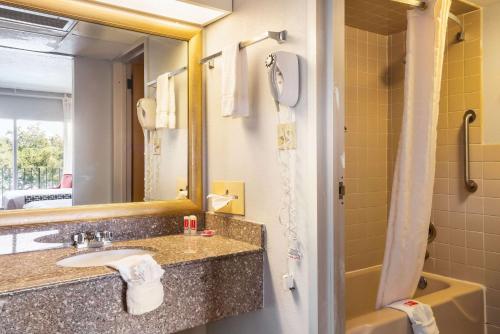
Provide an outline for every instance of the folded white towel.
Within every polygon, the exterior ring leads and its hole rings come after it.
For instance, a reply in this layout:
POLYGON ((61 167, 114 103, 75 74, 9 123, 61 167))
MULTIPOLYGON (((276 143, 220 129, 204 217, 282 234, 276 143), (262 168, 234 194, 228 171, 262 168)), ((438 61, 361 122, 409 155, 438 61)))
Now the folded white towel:
POLYGON ((122 278, 127 284, 127 292, 126 297, 127 309, 130 314, 137 315, 143 314, 151 311, 157 308, 163 303, 164 295, 163 286, 160 280, 165 272, 157 262, 149 255, 136 255, 127 257, 107 264, 109 266, 116 269, 120 272, 122 278))
POLYGON ((157 79, 156 98, 157 107, 156 114, 156 128, 169 128, 171 129, 176 128, 176 111, 175 88, 175 78, 168 73, 160 75, 157 79))
POLYGON ((406 313, 412 325, 413 333, 416 334, 439 334, 439 332, 432 310, 430 306, 419 302, 414 300, 406 299, 387 305, 387 307, 395 309, 402 311, 406 313))
POLYGON ((239 49, 239 43, 234 44, 226 47, 222 50, 222 100, 221 104, 223 117, 247 117, 249 113, 248 86, 248 69, 246 49, 239 49))

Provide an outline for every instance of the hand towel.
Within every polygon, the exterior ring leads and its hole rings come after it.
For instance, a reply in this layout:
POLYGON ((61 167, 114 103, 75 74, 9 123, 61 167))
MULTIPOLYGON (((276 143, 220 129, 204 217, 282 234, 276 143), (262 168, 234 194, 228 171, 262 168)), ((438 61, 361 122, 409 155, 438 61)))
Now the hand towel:
POLYGON ((170 76, 169 79, 169 86, 168 84, 169 92, 169 98, 168 119, 168 128, 171 129, 175 129, 176 127, 176 108, 175 87, 175 76, 170 76))
POLYGON ((163 286, 160 280, 165 272, 157 262, 149 255, 136 255, 127 257, 107 264, 109 266, 119 271, 122 278, 127 284, 127 291, 126 298, 127 310, 130 314, 137 315, 143 314, 151 311, 159 307, 163 302, 164 297, 163 286))
POLYGON ((157 107, 156 112, 156 128, 168 128, 172 129, 176 127, 176 112, 175 89, 175 78, 168 73, 160 75, 157 79, 156 98, 157 107))
POLYGON ((231 117, 235 118, 240 117, 247 117, 249 113, 248 86, 248 68, 246 50, 239 48, 239 42, 226 47, 222 51, 222 99, 221 104, 223 117, 231 117))
POLYGON ((389 304, 387 307, 395 309, 402 311, 406 313, 412 325, 413 333, 416 334, 440 334, 437 326, 435 320, 432 310, 430 306, 419 302, 414 300, 406 299, 389 304))

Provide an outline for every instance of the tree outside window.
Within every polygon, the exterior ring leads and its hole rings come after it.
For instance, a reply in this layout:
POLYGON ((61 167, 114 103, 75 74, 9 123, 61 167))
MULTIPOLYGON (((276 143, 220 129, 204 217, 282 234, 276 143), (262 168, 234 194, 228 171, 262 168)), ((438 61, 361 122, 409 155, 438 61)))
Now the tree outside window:
MULTIPOLYGON (((17 150, 17 183, 14 188, 19 189, 50 188, 58 185, 61 177, 63 162, 63 122, 56 122, 21 120, 16 120, 17 132, 16 140, 17 150)), ((2 178, 1 182, 3 190, 12 189, 13 183, 13 172, 14 144, 13 140, 14 132, 14 121, 10 130, 0 133, 0 167, 2 170, 2 178)))

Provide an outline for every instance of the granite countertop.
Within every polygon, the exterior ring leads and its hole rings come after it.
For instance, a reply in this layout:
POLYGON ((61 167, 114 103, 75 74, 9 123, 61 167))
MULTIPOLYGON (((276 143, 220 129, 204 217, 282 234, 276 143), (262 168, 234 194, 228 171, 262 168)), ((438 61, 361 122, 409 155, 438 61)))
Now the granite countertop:
MULTIPOLYGON (((113 269, 106 267, 71 268, 57 266, 56 262, 63 258, 80 253, 88 252, 88 250, 78 250, 72 247, 3 255, 0 255, 0 264, 4 267, 0 271, 0 296, 14 293, 67 283, 85 281, 119 274, 113 269)), ((115 242, 109 247, 91 250, 93 251, 106 250, 117 248, 141 248, 154 251, 154 259, 164 268, 197 262, 207 261, 212 259, 261 252, 262 248, 255 245, 221 236, 205 237, 197 236, 169 235, 165 236, 145 239, 115 242)))

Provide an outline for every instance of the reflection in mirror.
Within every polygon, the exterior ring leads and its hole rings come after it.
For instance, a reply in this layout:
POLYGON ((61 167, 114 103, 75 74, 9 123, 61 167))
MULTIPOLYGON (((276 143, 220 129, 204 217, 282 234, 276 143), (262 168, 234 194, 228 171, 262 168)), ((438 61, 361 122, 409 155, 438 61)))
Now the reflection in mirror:
POLYGON ((175 199, 187 197, 188 124, 188 84, 187 77, 188 47, 186 42, 4 6, 0 6, 0 139, 0 194, 2 210, 66 207, 76 205, 175 199))

